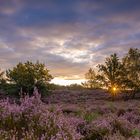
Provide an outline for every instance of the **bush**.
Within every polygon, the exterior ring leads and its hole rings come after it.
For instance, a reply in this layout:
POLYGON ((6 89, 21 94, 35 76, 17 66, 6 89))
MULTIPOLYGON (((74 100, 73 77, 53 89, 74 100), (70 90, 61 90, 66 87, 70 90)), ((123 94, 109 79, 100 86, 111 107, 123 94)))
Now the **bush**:
POLYGON ((54 110, 50 108, 40 100, 40 95, 36 89, 33 97, 25 96, 26 97, 20 99, 20 104, 12 104, 7 100, 1 101, 0 104, 0 115, 1 113, 0 120, 0 139, 10 139, 17 140, 15 139, 34 140, 32 139, 37 140, 37 139, 44 140, 48 139, 49 140, 78 140, 82 137, 81 136, 80 134, 76 132, 76 125, 75 125, 67 118, 63 116, 62 112, 58 108, 54 110))
POLYGON ((7 84, 3 84, 5 85, 1 87, 2 89, 5 93, 6 94, 8 94, 10 96, 18 96, 17 92, 18 94, 20 92, 20 88, 15 84, 11 84, 5 83, 7 84))

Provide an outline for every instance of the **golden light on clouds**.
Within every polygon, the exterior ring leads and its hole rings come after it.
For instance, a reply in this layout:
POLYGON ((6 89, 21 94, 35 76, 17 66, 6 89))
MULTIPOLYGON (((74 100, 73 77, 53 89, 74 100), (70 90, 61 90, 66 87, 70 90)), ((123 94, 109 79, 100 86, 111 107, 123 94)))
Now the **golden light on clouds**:
POLYGON ((11 68, 19 62, 24 62, 28 60, 35 62, 37 60, 44 63, 54 77, 56 77, 53 81, 60 84, 80 83, 84 77, 84 75, 90 67, 96 68, 96 66, 104 61, 105 57, 115 52, 122 57, 126 49, 127 51, 130 47, 139 48, 140 46, 140 1, 137 0, 133 1, 124 0, 110 1, 108 3, 104 1, 101 2, 88 0, 84 1, 75 1, 77 0, 67 2, 51 1, 45 0, 41 2, 36 0, 1 0, 0 7, 0 59, 1 69, 6 69, 11 68), (75 75, 79 75, 78 79, 75 75), (135 6, 132 9, 131 6, 135 6), (64 78, 67 76, 69 78, 64 78))

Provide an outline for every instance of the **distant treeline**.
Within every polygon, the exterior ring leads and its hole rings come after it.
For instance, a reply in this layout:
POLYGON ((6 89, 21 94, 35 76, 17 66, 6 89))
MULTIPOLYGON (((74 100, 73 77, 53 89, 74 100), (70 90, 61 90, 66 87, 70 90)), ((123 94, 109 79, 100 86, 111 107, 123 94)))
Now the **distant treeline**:
POLYGON ((11 69, 6 70, 5 72, 1 71, 0 74, 0 89, 10 94, 16 94, 20 92, 20 91, 31 94, 35 85, 43 95, 47 93, 49 89, 77 89, 90 88, 88 89, 106 88, 114 97, 118 92, 119 91, 133 91, 132 97, 135 97, 135 93, 139 91, 140 89, 140 49, 136 48, 130 48, 128 52, 126 54, 121 60, 116 53, 113 54, 106 58, 104 64, 98 64, 97 67, 97 71, 96 71, 92 68, 91 67, 85 75, 86 81, 87 82, 82 83, 82 86, 77 84, 73 84, 69 86, 61 86, 49 83, 52 78, 53 80, 53 76, 50 73, 46 66, 38 61, 35 63, 28 61, 24 63, 19 63, 14 67, 11 69))

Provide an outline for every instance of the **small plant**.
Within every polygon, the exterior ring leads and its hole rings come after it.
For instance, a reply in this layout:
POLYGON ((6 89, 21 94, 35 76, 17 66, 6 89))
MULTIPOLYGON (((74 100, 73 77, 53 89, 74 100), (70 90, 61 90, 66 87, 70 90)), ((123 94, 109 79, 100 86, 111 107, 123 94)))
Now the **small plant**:
POLYGON ((86 113, 85 113, 83 117, 85 121, 86 120, 88 122, 92 122, 92 121, 97 119, 100 115, 98 112, 94 112, 90 113, 88 112, 86 113))
POLYGON ((140 130, 136 129, 133 129, 132 132, 132 136, 139 137, 140 137, 140 130))

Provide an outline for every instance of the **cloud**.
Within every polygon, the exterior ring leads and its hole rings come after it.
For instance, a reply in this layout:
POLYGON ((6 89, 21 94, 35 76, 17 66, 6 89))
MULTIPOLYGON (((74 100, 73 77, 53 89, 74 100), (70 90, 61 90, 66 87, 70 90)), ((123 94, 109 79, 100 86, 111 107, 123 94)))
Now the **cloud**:
POLYGON ((57 77, 63 77, 66 79, 76 79, 83 78, 86 71, 91 67, 95 67, 99 63, 103 63, 104 59, 109 55, 115 52, 117 52, 121 58, 127 51, 131 47, 135 47, 140 48, 140 16, 139 14, 140 10, 139 1, 137 0, 132 1, 120 0, 99 1, 95 0, 92 1, 90 0, 83 1, 79 0, 74 1, 60 0, 40 0, 42 1, 34 0, 26 0, 24 1, 20 0, 2 1, 0 0, 0 47, 0 59, 1 67, 4 69, 10 68, 17 64, 20 61, 25 62, 26 60, 30 60, 34 61, 39 60, 44 63, 50 70, 53 75, 57 77))

